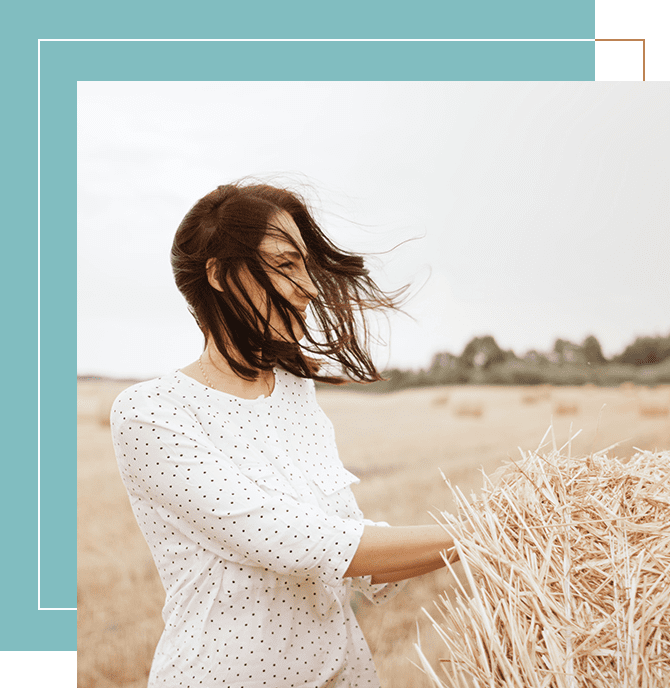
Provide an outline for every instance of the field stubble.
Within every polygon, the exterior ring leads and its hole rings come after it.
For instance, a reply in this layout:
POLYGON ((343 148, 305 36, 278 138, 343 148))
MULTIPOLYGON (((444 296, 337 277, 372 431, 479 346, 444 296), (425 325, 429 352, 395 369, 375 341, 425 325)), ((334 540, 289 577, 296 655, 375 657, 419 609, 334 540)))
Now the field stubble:
MULTIPOLYGON (((353 490, 366 517, 399 525, 434 523, 429 513, 455 509, 439 471, 466 494, 480 491, 482 467, 489 475, 505 460, 519 456, 518 449, 534 449, 551 422, 559 446, 580 428, 584 431, 571 443, 574 456, 622 442, 611 454, 620 457, 632 456, 634 449, 670 449, 670 386, 652 388, 539 387, 535 388, 466 386, 407 390, 387 395, 359 394, 338 389, 319 391, 319 401, 335 426, 340 455, 345 465, 362 480, 353 490), (557 412, 558 408, 570 408, 570 413, 557 412)), ((78 688, 144 688, 154 648, 162 630, 161 610, 164 595, 152 558, 136 524, 117 471, 107 419, 113 399, 128 383, 78 382, 78 688)), ((432 609, 439 595, 450 590, 454 582, 450 575, 440 571, 410 581, 400 594, 384 606, 374 606, 362 598, 355 599, 357 616, 372 650, 383 688, 428 688, 432 685, 412 663, 418 661, 414 647, 419 630, 423 652, 434 667, 444 649, 420 608, 432 609)))

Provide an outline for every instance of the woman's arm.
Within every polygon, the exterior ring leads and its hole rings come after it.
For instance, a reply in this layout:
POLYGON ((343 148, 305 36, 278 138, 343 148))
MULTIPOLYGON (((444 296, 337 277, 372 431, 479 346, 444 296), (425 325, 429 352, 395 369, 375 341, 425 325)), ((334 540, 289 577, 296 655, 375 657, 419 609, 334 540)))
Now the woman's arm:
POLYGON ((358 548, 346 572, 344 577, 373 576, 373 583, 384 583, 408 578, 435 570, 445 565, 441 552, 453 548, 453 541, 440 525, 395 527, 365 526, 358 548))
POLYGON ((390 583, 404 580, 429 573, 445 566, 443 559, 438 563, 426 566, 402 570, 384 574, 373 575, 371 578, 371 584, 376 585, 390 583))

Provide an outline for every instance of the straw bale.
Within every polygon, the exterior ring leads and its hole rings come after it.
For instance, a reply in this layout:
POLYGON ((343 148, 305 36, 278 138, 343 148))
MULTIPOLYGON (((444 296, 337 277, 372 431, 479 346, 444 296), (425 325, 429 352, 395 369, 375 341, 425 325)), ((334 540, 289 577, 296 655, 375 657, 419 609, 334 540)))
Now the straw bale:
POLYGON ((478 418, 482 416, 483 412, 483 404, 476 402, 464 402, 457 406, 454 410, 454 414, 458 416, 467 417, 474 417, 478 418))
POLYGON ((509 463, 488 480, 481 494, 468 500, 457 487, 449 485, 459 510, 456 516, 445 512, 437 519, 454 538, 464 574, 456 577, 457 585, 451 596, 444 594, 428 614, 446 652, 438 667, 430 667, 417 644, 421 664, 435 686, 504 688, 660 688, 670 686, 670 452, 644 452, 623 461, 607 455, 607 450, 584 457, 572 457, 555 448, 551 451, 522 453, 522 460, 509 463))
POLYGON ((554 413, 557 415, 574 415, 579 413, 579 407, 577 403, 564 401, 558 403, 554 408, 554 413))
POLYGON ((648 403, 646 404, 640 404, 639 409, 639 414, 643 416, 649 417, 653 417, 670 415, 670 406, 662 404, 656 404, 648 403))

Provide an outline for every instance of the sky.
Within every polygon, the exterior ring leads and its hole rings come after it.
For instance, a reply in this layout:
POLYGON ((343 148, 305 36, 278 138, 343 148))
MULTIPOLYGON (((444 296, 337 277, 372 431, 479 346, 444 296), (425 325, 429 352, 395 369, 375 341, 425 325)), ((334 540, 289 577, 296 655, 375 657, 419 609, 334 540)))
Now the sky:
POLYGON ((308 197, 325 232, 344 248, 368 253, 372 275, 386 290, 411 285, 404 311, 381 321, 373 355, 379 367, 425 368, 437 351, 461 352, 471 337, 492 334, 503 349, 550 351, 558 336, 578 343, 595 334, 608 357, 620 352, 639 335, 670 335, 670 82, 374 82, 79 82, 78 91, 78 374, 147 378, 182 367, 200 356, 203 339, 172 280, 168 254, 177 226, 192 204, 217 186, 247 176, 288 184, 308 197))

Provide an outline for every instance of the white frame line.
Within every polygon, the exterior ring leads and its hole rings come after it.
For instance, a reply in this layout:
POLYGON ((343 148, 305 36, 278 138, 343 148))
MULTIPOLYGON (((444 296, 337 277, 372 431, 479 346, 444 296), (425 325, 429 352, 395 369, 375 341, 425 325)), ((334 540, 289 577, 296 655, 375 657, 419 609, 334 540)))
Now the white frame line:
POLYGON ((40 160, 41 126, 40 116, 41 52, 41 42, 245 42, 567 42, 589 42, 595 39, 471 39, 422 39, 400 38, 395 39, 381 38, 365 39, 329 38, 325 39, 285 38, 213 39, 90 39, 45 38, 38 40, 37 79, 37 145, 38 149, 37 166, 37 278, 38 297, 37 302, 37 421, 38 425, 37 442, 38 461, 37 490, 37 517, 38 522, 37 545, 37 587, 38 611, 76 611, 77 608, 49 608, 41 606, 41 410, 41 351, 40 347, 41 333, 41 283, 40 279, 41 269, 41 223, 40 202, 41 194, 40 173, 41 169, 40 160))
POLYGON ((38 291, 37 298, 37 414, 38 429, 37 436, 38 467, 37 472, 37 525, 38 529, 37 540, 37 593, 38 611, 76 611, 78 608, 54 608, 41 606, 41 213, 40 209, 41 191, 41 106, 40 89, 41 83, 40 60, 41 56, 40 49, 41 40, 38 39, 37 82, 37 181, 37 287, 38 291))

